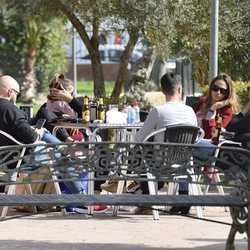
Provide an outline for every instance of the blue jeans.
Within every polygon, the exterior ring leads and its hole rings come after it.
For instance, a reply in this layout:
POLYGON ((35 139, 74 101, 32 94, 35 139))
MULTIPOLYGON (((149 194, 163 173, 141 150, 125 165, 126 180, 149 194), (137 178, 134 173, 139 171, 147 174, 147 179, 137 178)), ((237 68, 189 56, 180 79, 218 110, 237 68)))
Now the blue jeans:
MULTIPOLYGON (((64 183, 67 187, 73 194, 78 193, 84 190, 84 187, 81 181, 66 181, 68 182, 64 182, 64 183)), ((42 141, 49 143, 61 144, 61 141, 56 137, 49 132, 50 131, 45 130, 45 132, 42 138, 42 141)), ((74 173, 74 169, 73 167, 69 167, 65 169, 65 173, 61 173, 64 174, 68 174, 68 172, 70 176, 74 177, 77 175, 75 174, 74 173)), ((35 159, 37 159, 39 161, 46 160, 46 155, 41 155, 35 159)), ((34 150, 37 151, 42 150, 43 146, 39 146, 34 150)), ((58 158, 62 157, 60 153, 56 153, 55 157, 58 158)))
POLYGON ((202 146, 202 147, 197 148, 195 154, 194 159, 198 159, 199 160, 204 161, 208 160, 209 156, 212 156, 214 154, 215 148, 216 146, 210 142, 212 141, 207 139, 203 139, 196 145, 202 146))

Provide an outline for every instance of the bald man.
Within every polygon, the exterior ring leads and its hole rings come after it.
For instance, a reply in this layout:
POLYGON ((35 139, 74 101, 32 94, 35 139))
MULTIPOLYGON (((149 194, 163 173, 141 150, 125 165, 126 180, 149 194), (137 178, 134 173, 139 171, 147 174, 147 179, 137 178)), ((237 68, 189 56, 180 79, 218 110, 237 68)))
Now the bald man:
MULTIPOLYGON (((8 75, 0 76, 0 118, 1 116, 0 123, 0 130, 2 130, 13 136, 14 138, 23 143, 27 144, 35 142, 37 140, 42 138, 44 131, 41 129, 35 129, 28 124, 26 120, 26 116, 24 112, 18 108, 15 104, 16 104, 17 97, 20 93, 20 89, 19 85, 15 79, 8 75)), ((0 145, 6 145, 7 141, 1 140, 0 145)))

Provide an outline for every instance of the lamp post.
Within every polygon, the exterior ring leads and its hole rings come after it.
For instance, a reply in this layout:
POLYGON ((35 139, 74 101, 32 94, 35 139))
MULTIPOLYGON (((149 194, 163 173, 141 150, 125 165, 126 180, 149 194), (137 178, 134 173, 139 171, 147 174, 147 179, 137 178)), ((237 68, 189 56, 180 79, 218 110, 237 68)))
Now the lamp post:
POLYGON ((76 53, 76 41, 75 36, 74 27, 72 27, 72 69, 73 75, 74 89, 74 93, 76 96, 77 92, 77 70, 76 53))
POLYGON ((218 26, 219 6, 219 0, 211 0, 211 20, 210 39, 210 49, 209 68, 209 82, 211 82, 214 77, 218 74, 218 26))

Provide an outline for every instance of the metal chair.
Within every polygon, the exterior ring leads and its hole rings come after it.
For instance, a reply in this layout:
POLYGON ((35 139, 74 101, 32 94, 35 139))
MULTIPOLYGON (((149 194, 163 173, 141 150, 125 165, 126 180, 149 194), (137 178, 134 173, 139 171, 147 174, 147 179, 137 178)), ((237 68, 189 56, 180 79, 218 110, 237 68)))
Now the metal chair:
MULTIPOLYGON (((26 144, 21 143, 12 136, 5 132, 1 130, 0 131, 0 142, 1 146, 14 145, 22 145, 25 147, 22 147, 21 151, 17 151, 12 154, 8 155, 7 160, 11 159, 10 158, 16 157, 19 159, 13 164, 11 164, 11 168, 13 168, 17 169, 20 167, 27 149, 26 144)), ((15 192, 16 185, 10 185, 8 188, 7 194, 10 195, 10 194, 14 194, 15 192)), ((12 182, 16 182, 18 178, 18 171, 14 171, 14 172, 10 177, 10 178, 12 182)), ((8 210, 8 206, 4 206, 1 215, 1 219, 5 218, 7 214, 8 210)), ((57 194, 61 194, 61 191, 58 182, 54 182, 55 189, 57 193, 57 194)), ((26 184, 25 186, 26 190, 29 194, 32 194, 32 189, 30 184, 26 184)), ((34 206, 32 211, 37 212, 36 206, 35 208, 34 206)), ((66 210, 62 209, 63 214, 66 214, 66 210)), ((52 176, 52 178, 56 180, 56 176, 52 176)), ((43 142, 38 142, 41 143, 43 142)))
MULTIPOLYGON (((164 134, 164 141, 162 142, 177 143, 194 144, 199 142, 204 136, 204 131, 199 127, 186 124, 178 124, 176 125, 170 125, 155 131, 151 133, 145 138, 143 142, 149 141, 153 141, 154 136, 160 134, 160 133, 164 134)), ((149 191, 150 195, 156 195, 157 193, 157 189, 153 181, 148 181, 149 191)), ((122 192, 124 185, 124 181, 119 181, 118 183, 117 194, 123 193, 122 192)), ((157 207, 153 207, 153 216, 154 220, 158 220, 159 218, 159 212, 155 208, 157 207)), ((193 190, 192 193, 198 194, 197 185, 191 184, 191 190, 193 190)), ((147 178, 151 179, 155 179, 152 173, 147 172, 147 178)), ((115 215, 117 215, 118 209, 118 207, 115 207, 113 213, 115 215)), ((198 216, 201 217, 201 207, 196 209, 198 209, 198 216)), ((176 154, 174 157, 177 159, 182 156, 180 154, 176 154)), ((192 164, 192 159, 190 159, 190 164, 192 164)))
MULTIPOLYGON (((236 147, 241 147, 241 143, 240 142, 236 142, 229 140, 223 140, 221 141, 220 141, 215 150, 213 156, 215 159, 218 158, 223 151, 220 147, 228 146, 229 147, 231 146, 236 147)), ((208 175, 212 182, 213 181, 217 182, 217 183, 221 182, 220 174, 215 172, 216 171, 214 167, 216 166, 223 167, 222 162, 219 162, 215 160, 210 168, 209 172, 211 172, 212 173, 208 175)), ((217 188, 219 193, 223 195, 226 195, 222 186, 216 185, 217 188)), ((207 185, 205 188, 203 193, 206 195, 208 193, 210 186, 211 185, 207 185)), ((229 209, 225 208, 226 211, 229 209)))
MULTIPOLYGON (((186 124, 179 124, 175 125, 170 125, 163 128, 155 131, 150 134, 146 137, 144 141, 148 141, 152 139, 155 135, 160 133, 164 133, 164 142, 172 143, 195 144, 199 142, 204 136, 204 131, 200 127, 186 124)), ((149 194, 156 195, 158 190, 153 181, 148 181, 149 190, 149 194)), ((201 191, 199 186, 195 184, 189 184, 191 194, 198 195, 201 191)), ((177 185, 174 185, 174 183, 169 183, 168 194, 176 194, 177 190, 177 185)), ((178 152, 174 155, 170 155, 173 159, 170 160, 174 161, 174 158, 178 159, 183 156, 178 152)), ((202 217, 202 207, 196 207, 198 217, 202 217)), ((159 214, 157 210, 153 209, 153 215, 154 219, 159 219, 159 214)), ((193 168, 191 168, 190 173, 194 182, 198 178, 194 174, 193 168)), ((147 178, 154 179, 153 173, 147 173, 147 178)), ((190 160, 190 167, 193 163, 192 157, 190 160)), ((177 165, 173 163, 172 167, 177 167, 177 165)), ((180 178, 185 178, 185 176, 180 176, 180 178)))

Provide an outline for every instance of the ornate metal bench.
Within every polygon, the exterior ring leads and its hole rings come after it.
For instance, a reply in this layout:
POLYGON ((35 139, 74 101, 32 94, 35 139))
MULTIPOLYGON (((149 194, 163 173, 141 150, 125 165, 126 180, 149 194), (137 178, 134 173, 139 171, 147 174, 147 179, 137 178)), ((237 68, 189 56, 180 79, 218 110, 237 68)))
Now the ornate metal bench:
POLYGON ((75 175, 74 180, 81 180, 82 174, 88 172, 89 190, 89 195, 77 194, 24 194, 0 195, 0 206, 28 205, 32 206, 53 204, 57 206, 80 205, 124 205, 147 206, 226 206, 230 207, 232 222, 231 230, 227 242, 227 249, 233 249, 235 234, 238 232, 247 234, 249 247, 250 226, 249 222, 250 194, 250 151, 239 148, 229 147, 222 147, 218 158, 210 157, 205 162, 198 160, 201 154, 197 151, 198 145, 164 143, 130 143, 122 142, 118 143, 106 142, 84 143, 52 144, 41 144, 38 151, 38 145, 27 145, 26 153, 22 158, 21 166, 17 169, 8 169, 9 165, 17 162, 20 158, 21 145, 0 147, 0 171, 6 174, 0 178, 0 185, 9 185, 30 184, 40 182, 55 182, 53 176, 57 176, 57 181, 68 181, 74 178, 65 173, 65 168, 71 166, 75 175), (174 183, 186 182, 203 186, 207 185, 222 186, 227 190, 226 195, 217 194, 181 195, 131 195, 123 194, 101 195, 92 193, 93 181, 102 180, 129 180, 174 183), (202 170, 204 166, 210 166, 214 163, 213 173, 222 174, 221 182, 211 182, 210 175, 202 170), (21 181, 11 181, 11 175, 25 173, 26 177, 21 181), (34 174, 40 174, 44 177, 39 181, 31 179, 34 174), (149 180, 144 174, 150 172, 155 177, 149 180), (186 176, 185 180, 178 178, 180 176, 186 176), (47 167, 51 171, 44 171, 47 167))

